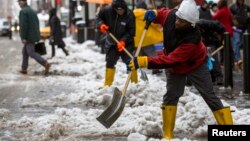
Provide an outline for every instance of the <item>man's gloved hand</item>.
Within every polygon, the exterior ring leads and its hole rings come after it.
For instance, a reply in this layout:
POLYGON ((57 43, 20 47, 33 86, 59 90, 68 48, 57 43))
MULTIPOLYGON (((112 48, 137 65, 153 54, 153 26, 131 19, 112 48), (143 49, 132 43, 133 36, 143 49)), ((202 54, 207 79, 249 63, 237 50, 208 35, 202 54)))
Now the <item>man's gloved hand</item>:
POLYGON ((122 52, 124 47, 126 46, 126 43, 123 41, 119 41, 119 43, 117 43, 117 50, 120 52, 122 52))
POLYGON ((147 10, 144 16, 144 20, 151 22, 155 20, 157 15, 157 11, 155 10, 147 10))
POLYGON ((144 68, 148 67, 148 57, 146 56, 141 56, 137 57, 133 57, 135 58, 133 60, 129 60, 128 68, 130 68, 130 70, 135 70, 139 68, 144 68))
POLYGON ((110 27, 105 24, 101 24, 100 29, 100 30, 102 33, 106 33, 108 30, 109 28, 110 27))

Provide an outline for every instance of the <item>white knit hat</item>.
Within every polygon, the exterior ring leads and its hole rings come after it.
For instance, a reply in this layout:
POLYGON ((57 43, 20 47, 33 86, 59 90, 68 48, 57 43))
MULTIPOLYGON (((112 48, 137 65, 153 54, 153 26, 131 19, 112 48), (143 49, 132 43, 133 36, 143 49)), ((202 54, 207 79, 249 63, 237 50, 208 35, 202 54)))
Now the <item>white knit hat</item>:
POLYGON ((176 11, 176 15, 180 18, 185 20, 191 23, 194 28, 195 24, 199 21, 199 13, 198 8, 195 1, 193 0, 183 0, 177 12, 176 11))

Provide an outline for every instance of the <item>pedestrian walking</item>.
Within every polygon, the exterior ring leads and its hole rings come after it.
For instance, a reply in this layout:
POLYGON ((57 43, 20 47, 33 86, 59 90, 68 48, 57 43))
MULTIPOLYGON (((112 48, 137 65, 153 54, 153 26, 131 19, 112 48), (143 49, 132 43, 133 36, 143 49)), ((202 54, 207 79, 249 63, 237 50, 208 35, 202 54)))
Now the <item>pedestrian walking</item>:
POLYGON ((48 62, 37 53, 35 51, 35 47, 34 49, 35 43, 36 41, 37 43, 40 39, 39 23, 37 15, 31 8, 31 7, 27 5, 27 0, 18 0, 19 5, 21 8, 21 10, 19 14, 20 30, 20 35, 23 45, 24 45, 22 51, 23 58, 22 59, 22 64, 20 73, 25 74, 27 74, 28 65, 29 57, 33 58, 34 59, 40 64, 45 67, 45 75, 47 75, 51 66, 48 62))
POLYGON ((7 16, 8 24, 9 22, 9 27, 8 32, 9 30, 8 36, 11 41, 12 39, 12 17, 11 16, 7 16))
POLYGON ((64 41, 63 40, 62 32, 61 28, 61 24, 60 24, 61 22, 57 15, 56 14, 56 8, 52 8, 49 13, 49 24, 51 31, 50 37, 50 41, 49 41, 52 48, 52 53, 51 58, 53 58, 54 57, 56 53, 55 46, 57 45, 59 49, 60 47, 65 54, 67 56, 69 55, 68 51, 65 49, 65 45, 66 46, 64 41))
POLYGON ((241 55, 240 51, 243 45, 243 33, 246 31, 248 23, 247 19, 249 18, 250 11, 250 7, 244 3, 246 1, 242 0, 236 0, 236 2, 230 6, 230 10, 233 16, 234 18, 235 16, 235 21, 233 26, 233 30, 232 45, 234 53, 234 62, 235 66, 239 69, 241 69, 242 59, 241 60, 241 55))
POLYGON ((163 137, 166 139, 172 139, 174 136, 173 132, 175 124, 177 105, 179 98, 183 95, 186 82, 188 78, 200 93, 204 100, 212 111, 217 123, 222 125, 227 124, 233 124, 233 122, 230 107, 224 107, 220 99, 214 94, 213 85, 208 68, 206 64, 207 53, 206 48, 201 39, 201 34, 196 25, 199 19, 199 12, 196 4, 194 0, 183 0, 178 10, 174 9, 163 8, 158 10, 148 10, 145 14, 145 20, 161 24, 163 26, 164 44, 164 55, 155 57, 139 56, 130 61, 129 66, 131 70, 145 67, 149 69, 161 69, 168 68, 167 79, 167 91, 163 98, 162 110, 163 126, 163 137))
MULTIPOLYGON (((112 4, 110 5, 105 6, 104 9, 99 12, 97 19, 97 23, 96 23, 102 33, 106 33, 108 32, 112 34, 116 37, 119 42, 118 44, 114 41, 112 37, 108 36, 105 39, 105 44, 104 44, 106 52, 106 69, 104 86, 111 86, 113 82, 115 73, 115 66, 120 56, 122 60, 125 64, 129 59, 130 57, 123 51, 123 47, 124 47, 131 53, 133 53, 135 49, 134 47, 135 25, 135 17, 132 11, 127 8, 127 5, 124 0, 113 0, 112 4)), ((134 70, 131 77, 131 82, 137 83, 138 79, 137 76, 137 72, 138 71, 134 70)))

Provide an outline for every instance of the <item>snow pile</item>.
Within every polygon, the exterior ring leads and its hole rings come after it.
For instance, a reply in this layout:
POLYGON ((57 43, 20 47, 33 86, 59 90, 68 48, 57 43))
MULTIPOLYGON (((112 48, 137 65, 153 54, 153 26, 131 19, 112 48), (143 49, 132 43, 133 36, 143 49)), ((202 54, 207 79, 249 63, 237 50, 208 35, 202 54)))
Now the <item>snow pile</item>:
POLYGON ((5 118, 7 118, 9 116, 10 112, 9 110, 5 109, 0 109, 0 119, 5 118))
MULTIPOLYGON (((43 79, 38 79, 37 83, 41 85, 45 83, 52 86, 57 85, 61 85, 64 87, 69 87, 74 91, 68 92, 60 92, 54 95, 45 96, 40 99, 28 98, 23 98, 17 100, 22 108, 31 108, 38 107, 42 108, 49 107, 55 107, 51 113, 35 117, 28 117, 24 116, 19 119, 7 120, 8 127, 17 129, 27 130, 23 137, 31 141, 36 140, 42 141, 49 140, 78 140, 85 137, 118 136, 127 136, 127 141, 161 141, 161 128, 162 124, 161 109, 162 98, 166 91, 166 82, 161 78, 154 75, 148 74, 149 82, 145 82, 141 80, 136 84, 129 84, 126 95, 126 105, 123 112, 116 122, 108 129, 107 129, 95 119, 101 114, 112 99, 115 87, 122 91, 127 76, 126 67, 120 60, 116 66, 116 72, 113 86, 99 89, 103 84, 105 68, 105 56, 99 53, 99 49, 89 40, 83 44, 76 44, 69 38, 65 39, 70 55, 65 58, 63 53, 58 50, 57 55, 51 60, 52 66, 51 71, 53 75, 51 75, 43 79)), ((173 141, 189 141, 196 137, 206 137, 207 131, 207 125, 216 123, 212 113, 202 98, 198 95, 191 92, 189 88, 185 88, 185 92, 179 101, 177 109, 176 125, 174 129, 176 137, 173 141)), ((236 111, 232 114, 236 124, 250 123, 250 110, 246 109, 241 111, 233 107, 236 111)), ((37 68, 33 68, 35 73, 37 68)), ((227 104, 223 101, 226 106, 227 104)))

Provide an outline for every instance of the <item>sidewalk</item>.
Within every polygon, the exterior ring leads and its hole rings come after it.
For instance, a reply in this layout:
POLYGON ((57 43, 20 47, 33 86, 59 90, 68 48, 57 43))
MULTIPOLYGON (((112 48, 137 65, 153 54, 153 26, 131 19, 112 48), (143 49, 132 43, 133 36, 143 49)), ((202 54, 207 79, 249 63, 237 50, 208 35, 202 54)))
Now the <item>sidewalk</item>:
MULTIPOLYGON (((233 70, 233 88, 225 88, 224 86, 220 86, 214 85, 214 90, 217 96, 222 99, 226 101, 228 103, 233 106, 235 106, 240 109, 250 108, 250 94, 244 94, 243 91, 243 76, 239 71, 235 70, 233 70)), ((195 89, 197 88, 192 87, 191 91, 195 92, 193 93, 197 93, 199 92, 195 89)))
POLYGON ((220 87, 216 86, 214 87, 215 91, 216 94, 222 99, 226 101, 230 104, 237 107, 238 108, 242 109, 246 108, 250 108, 250 94, 244 94, 243 91, 243 74, 242 74, 238 71, 237 70, 233 70, 233 87, 232 89, 228 88, 220 87))

